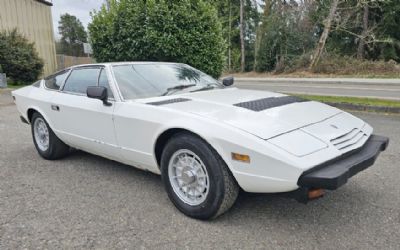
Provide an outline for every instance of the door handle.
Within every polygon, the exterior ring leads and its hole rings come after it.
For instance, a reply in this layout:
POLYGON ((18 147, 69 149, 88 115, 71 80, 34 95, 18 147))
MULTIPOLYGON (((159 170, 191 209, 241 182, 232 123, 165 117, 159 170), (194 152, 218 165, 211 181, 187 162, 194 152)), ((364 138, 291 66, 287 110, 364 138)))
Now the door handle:
POLYGON ((51 105, 51 109, 55 111, 60 111, 60 109, 58 105, 51 105))

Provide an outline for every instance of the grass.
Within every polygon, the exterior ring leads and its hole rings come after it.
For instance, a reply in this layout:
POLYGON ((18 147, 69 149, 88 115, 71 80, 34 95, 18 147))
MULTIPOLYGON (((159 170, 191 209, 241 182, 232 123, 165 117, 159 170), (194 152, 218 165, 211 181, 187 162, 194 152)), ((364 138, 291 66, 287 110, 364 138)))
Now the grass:
POLYGON ((7 90, 15 90, 19 88, 26 86, 24 85, 17 85, 12 83, 8 83, 7 86, 7 88, 0 88, 0 93, 1 93, 7 90))
POLYGON ((306 99, 322 102, 341 103, 345 103, 363 105, 370 106, 389 107, 393 107, 400 108, 400 101, 369 98, 352 97, 330 96, 307 95, 302 95, 294 94, 294 96, 297 96, 306 99))
POLYGON ((232 75, 236 77, 258 77, 287 78, 365 78, 374 79, 378 78, 389 79, 396 79, 400 78, 400 72, 383 73, 353 74, 328 74, 316 73, 312 73, 305 71, 298 71, 291 73, 280 73, 282 74, 266 73, 251 72, 241 73, 225 73, 222 75, 227 76, 232 75))
POLYGON ((13 89, 17 89, 26 86, 24 85, 8 85, 7 88, 15 90, 13 89))

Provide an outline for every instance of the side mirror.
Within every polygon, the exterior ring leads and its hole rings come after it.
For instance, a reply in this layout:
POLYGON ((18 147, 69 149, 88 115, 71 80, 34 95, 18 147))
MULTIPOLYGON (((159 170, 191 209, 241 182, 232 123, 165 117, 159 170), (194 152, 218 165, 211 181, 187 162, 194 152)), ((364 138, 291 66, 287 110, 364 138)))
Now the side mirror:
POLYGON ((230 86, 234 84, 234 77, 232 76, 224 78, 223 78, 222 82, 224 86, 230 86))
POLYGON ((108 97, 107 88, 99 86, 91 86, 87 87, 87 97, 101 100, 105 106, 111 106, 111 104, 112 103, 108 102, 108 97))

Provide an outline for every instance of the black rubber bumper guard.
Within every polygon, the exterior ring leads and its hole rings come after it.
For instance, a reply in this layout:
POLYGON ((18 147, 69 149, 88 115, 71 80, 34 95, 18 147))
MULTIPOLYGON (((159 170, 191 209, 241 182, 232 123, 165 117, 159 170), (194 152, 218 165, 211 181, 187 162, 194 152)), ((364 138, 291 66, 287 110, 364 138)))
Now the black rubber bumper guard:
POLYGON ((300 188, 293 193, 296 199, 301 202, 307 202, 307 194, 310 189, 321 189, 334 190, 345 184, 352 176, 374 164, 381 151, 385 151, 389 143, 389 138, 383 136, 371 135, 367 142, 360 148, 345 154, 339 157, 324 163, 304 172, 300 177, 297 184, 300 188))

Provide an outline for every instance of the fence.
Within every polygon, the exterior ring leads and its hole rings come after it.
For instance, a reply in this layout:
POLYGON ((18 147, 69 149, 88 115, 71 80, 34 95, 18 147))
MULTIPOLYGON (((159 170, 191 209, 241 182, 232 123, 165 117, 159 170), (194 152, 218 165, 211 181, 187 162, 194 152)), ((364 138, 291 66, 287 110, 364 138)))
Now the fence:
POLYGON ((81 64, 86 64, 95 63, 95 61, 93 58, 89 57, 76 57, 58 54, 57 55, 57 64, 58 70, 61 70, 68 67, 81 64))

